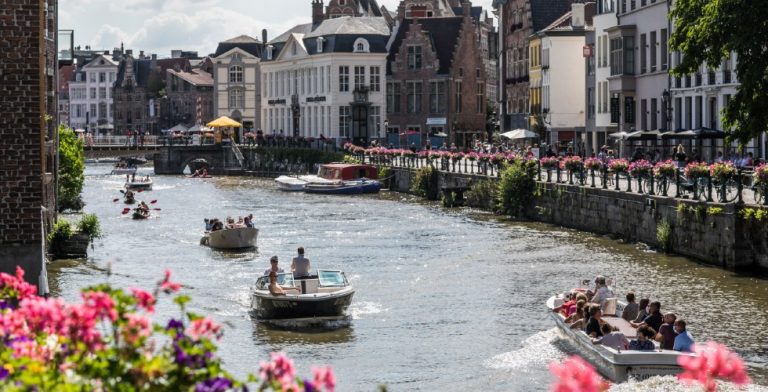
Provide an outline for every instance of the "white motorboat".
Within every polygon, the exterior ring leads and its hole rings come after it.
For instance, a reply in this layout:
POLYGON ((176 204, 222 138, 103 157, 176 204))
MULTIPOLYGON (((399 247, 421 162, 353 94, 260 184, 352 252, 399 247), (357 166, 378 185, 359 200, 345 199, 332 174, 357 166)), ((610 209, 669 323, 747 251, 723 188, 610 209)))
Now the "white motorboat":
MULTIPOLYGON (((561 313, 552 311, 563 303, 565 295, 561 294, 550 297, 546 303, 547 309, 554 320, 560 333, 578 350, 578 354, 593 365, 604 376, 615 382, 624 382, 632 379, 640 381, 655 376, 675 375, 683 371, 677 362, 679 356, 695 355, 671 350, 662 350, 656 341, 656 349, 652 351, 618 350, 601 345, 594 344, 589 336, 581 329, 572 329, 565 322, 565 318, 561 313)), ((609 299, 610 303, 615 303, 615 311, 611 312, 606 308, 614 306, 606 306, 605 313, 602 318, 609 324, 619 329, 629 340, 636 338, 636 330, 626 321, 620 317, 625 304, 614 299, 609 299)))
POLYGON ((283 175, 276 178, 275 181, 277 183, 278 189, 285 191, 289 191, 294 192, 299 191, 303 191, 307 183, 308 182, 297 177, 287 176, 283 175))
POLYGON ((243 228, 226 229, 218 230, 206 233, 201 239, 200 244, 216 249, 244 249, 256 247, 258 233, 258 229, 254 228, 243 227, 243 228))
POLYGON ((344 272, 336 270, 318 270, 317 276, 311 276, 305 279, 294 279, 292 273, 282 273, 277 275, 277 281, 286 295, 272 295, 269 290, 269 276, 259 277, 251 294, 251 306, 260 321, 281 320, 294 320, 319 319, 326 321, 336 318, 343 318, 346 310, 350 304, 355 291, 346 278, 344 272))
POLYGON ((361 193, 374 193, 379 191, 380 185, 376 180, 378 176, 377 168, 371 165, 355 164, 332 163, 321 165, 316 175, 287 176, 283 175, 275 179, 279 189, 285 191, 306 191, 312 193, 346 194, 361 193))
POLYGON ((145 181, 141 180, 135 181, 129 181, 125 183, 124 187, 128 190, 152 190, 153 180, 150 178, 145 181))

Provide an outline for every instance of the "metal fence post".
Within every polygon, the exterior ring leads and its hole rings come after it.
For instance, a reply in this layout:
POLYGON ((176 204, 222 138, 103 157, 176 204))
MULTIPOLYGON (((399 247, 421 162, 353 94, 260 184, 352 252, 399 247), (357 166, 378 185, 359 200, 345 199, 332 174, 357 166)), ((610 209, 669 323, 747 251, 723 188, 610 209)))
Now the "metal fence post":
POLYGON ((680 198, 682 195, 680 189, 680 177, 679 168, 676 168, 675 171, 675 176, 676 194, 675 198, 680 198))
POLYGON ((713 202, 712 191, 712 179, 711 175, 707 175, 707 202, 713 202))

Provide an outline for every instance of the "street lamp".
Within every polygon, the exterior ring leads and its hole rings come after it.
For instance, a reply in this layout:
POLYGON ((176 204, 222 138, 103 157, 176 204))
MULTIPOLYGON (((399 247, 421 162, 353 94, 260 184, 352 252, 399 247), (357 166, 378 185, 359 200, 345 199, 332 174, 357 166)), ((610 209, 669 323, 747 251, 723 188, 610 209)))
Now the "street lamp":
POLYGON ((384 122, 384 135, 382 138, 382 144, 385 140, 386 141, 388 145, 388 139, 389 129, 388 124, 389 126, 389 121, 385 119, 384 122))

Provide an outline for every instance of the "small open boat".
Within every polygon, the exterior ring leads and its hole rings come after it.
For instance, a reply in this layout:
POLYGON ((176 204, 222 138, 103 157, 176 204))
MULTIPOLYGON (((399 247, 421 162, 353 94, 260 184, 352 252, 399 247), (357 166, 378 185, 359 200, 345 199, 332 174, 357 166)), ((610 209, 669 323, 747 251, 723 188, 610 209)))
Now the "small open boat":
POLYGON ((333 194, 353 194, 378 193, 381 188, 380 182, 376 180, 369 180, 363 178, 363 179, 347 181, 341 181, 329 184, 319 183, 310 183, 305 186, 304 191, 308 193, 333 194))
POLYGON ((307 181, 302 180, 297 177, 287 176, 283 175, 276 178, 275 181, 279 189, 283 191, 291 191, 289 192, 303 191, 307 181))
MULTIPOLYGON (((546 306, 560 333, 577 349, 580 356, 594 365, 601 374, 616 382, 624 382, 630 379, 641 381, 654 376, 676 375, 682 371, 677 361, 680 356, 695 355, 671 350, 661 350, 659 344, 655 341, 656 351, 617 350, 606 346, 593 344, 591 339, 582 329, 572 329, 565 322, 565 318, 561 313, 552 311, 563 303, 565 295, 561 294, 550 297, 546 302, 546 306)), ((602 319, 610 325, 617 328, 630 340, 636 338, 636 330, 620 317, 626 304, 615 299, 607 300, 616 306, 613 312, 607 305, 602 319)))
POLYGON ((269 290, 269 276, 263 276, 258 279, 251 295, 251 306, 258 318, 265 321, 277 319, 279 320, 292 319, 342 317, 351 303, 355 291, 342 271, 334 270, 318 270, 318 275, 306 279, 294 280, 292 273, 282 273, 277 275, 277 282, 284 291, 285 295, 273 296, 269 290))
POLYGON ((147 219, 150 217, 150 212, 146 210, 138 209, 140 208, 135 208, 133 211, 132 215, 132 219, 136 220, 140 220, 147 219))
POLYGON ((256 247, 258 233, 258 229, 245 227, 246 228, 223 229, 206 233, 201 239, 200 244, 216 249, 246 249, 256 247))
POLYGON ((151 190, 152 188, 153 182, 151 178, 147 180, 149 181, 129 181, 125 183, 125 188, 129 190, 151 190))
POLYGON ((381 187, 377 180, 378 176, 377 168, 370 165, 358 164, 332 163, 320 165, 317 175, 287 176, 281 176, 275 179, 279 189, 285 191, 305 191, 309 193, 344 194, 377 193, 381 187))

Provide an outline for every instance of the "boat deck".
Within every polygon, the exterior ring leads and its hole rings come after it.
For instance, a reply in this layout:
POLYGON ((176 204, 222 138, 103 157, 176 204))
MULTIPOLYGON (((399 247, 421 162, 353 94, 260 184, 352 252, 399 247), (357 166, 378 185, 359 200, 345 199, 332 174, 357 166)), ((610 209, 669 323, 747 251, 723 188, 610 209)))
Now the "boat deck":
POLYGON ((632 326, 629 322, 620 317, 610 316, 603 316, 602 319, 604 321, 609 325, 618 329, 622 333, 629 339, 635 339, 637 336, 637 329, 632 326))

